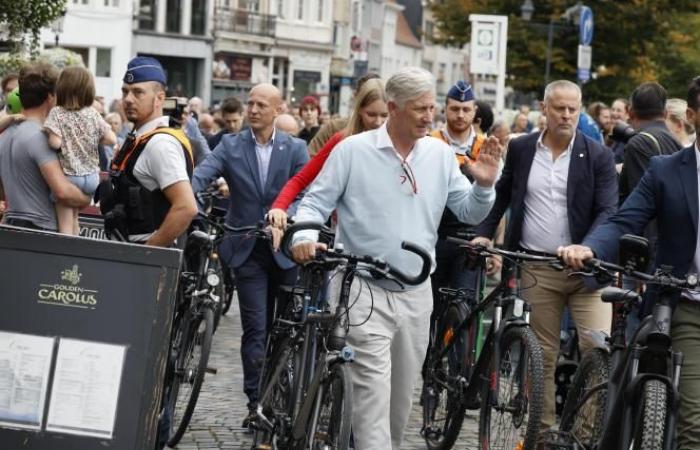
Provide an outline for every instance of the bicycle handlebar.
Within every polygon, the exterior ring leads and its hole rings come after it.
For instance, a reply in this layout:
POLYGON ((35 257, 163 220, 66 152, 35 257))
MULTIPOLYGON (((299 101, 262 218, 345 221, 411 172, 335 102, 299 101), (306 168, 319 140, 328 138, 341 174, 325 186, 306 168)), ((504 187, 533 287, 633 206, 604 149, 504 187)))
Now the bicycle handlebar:
POLYGON ((612 272, 619 272, 630 277, 647 283, 654 284, 675 289, 686 289, 695 290, 698 285, 698 277, 694 274, 690 274, 683 278, 678 278, 663 270, 653 274, 637 271, 612 263, 597 259, 591 258, 584 263, 586 268, 593 274, 601 274, 612 276, 612 272))
MULTIPOLYGON (((391 266, 385 261, 381 259, 368 256, 358 256, 337 248, 328 250, 320 253, 317 250, 317 262, 322 263, 339 263, 343 261, 355 264, 361 264, 371 266, 370 272, 388 278, 392 278, 402 283, 410 285, 417 285, 422 283, 429 277, 432 266, 432 259, 429 253, 420 247, 410 242, 403 241, 401 245, 402 249, 415 254, 421 258, 422 262, 422 267, 419 274, 415 276, 411 276, 391 266)), ((323 224, 316 222, 297 222, 288 227, 285 233, 280 247, 286 256, 292 259, 290 244, 295 233, 304 230, 324 231, 326 228, 323 224)))
POLYGON ((560 259, 556 255, 548 256, 538 255, 529 253, 526 251, 520 251, 514 252, 495 248, 491 248, 462 239, 453 237, 447 237, 446 240, 460 245, 461 247, 469 249, 476 252, 476 253, 502 256, 506 258, 520 262, 536 262, 559 263, 560 259))

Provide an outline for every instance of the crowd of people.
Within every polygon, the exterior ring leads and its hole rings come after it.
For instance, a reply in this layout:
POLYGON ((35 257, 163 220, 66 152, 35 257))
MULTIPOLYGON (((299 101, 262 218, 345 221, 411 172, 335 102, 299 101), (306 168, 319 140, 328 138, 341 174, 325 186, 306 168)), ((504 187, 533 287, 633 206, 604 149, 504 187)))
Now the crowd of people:
MULTIPOLYGON (((298 106, 287 105, 280 90, 269 83, 253 86, 244 101, 231 97, 208 109, 194 96, 177 119, 163 113, 168 79, 157 59, 138 56, 130 61, 123 78, 122 95, 106 112, 96 95, 93 76, 84 68, 57 69, 45 63, 31 63, 1 81, 5 98, 18 88, 22 111, 0 117, 0 194, 4 224, 77 235, 78 210, 98 201, 108 235, 142 244, 170 247, 186 232, 198 210, 195 194, 215 185, 228 199, 227 224, 238 227, 269 221, 274 243, 232 236, 221 244, 220 257, 235 274, 243 333, 240 349, 249 411, 242 424, 248 427, 256 416, 261 361, 279 287, 296 283, 298 265, 309 261, 323 245, 304 232, 294 238, 291 261, 276 248, 288 218, 338 223, 336 241, 354 253, 379 257, 406 273, 417 273, 420 260, 401 251, 401 241, 412 242, 433 252, 433 280, 416 287, 400 287, 370 278, 353 287, 352 327, 347 338, 356 355, 352 366, 354 443, 356 449, 400 449, 411 406, 413 391, 427 347, 432 313, 440 300, 439 287, 469 287, 475 276, 465 268, 465 254, 446 237, 468 232, 476 235, 475 242, 545 255, 558 255, 576 269, 590 256, 615 260, 617 237, 626 232, 646 235, 655 251, 657 265, 672 265, 679 276, 700 270, 700 242, 697 231, 699 150, 693 142, 700 128, 700 77, 690 84, 687 100, 669 99, 659 83, 642 83, 628 97, 608 105, 595 101, 584 110, 580 86, 562 79, 546 85, 538 115, 525 106, 516 113, 512 126, 477 99, 470 83, 457 79, 441 105, 436 105, 434 76, 420 68, 404 68, 385 80, 370 73, 357 81, 350 117, 330 117, 315 96, 304 97, 298 106)), ((594 346, 592 331, 610 332, 612 310, 600 300, 600 286, 582 277, 543 267, 531 269, 537 285, 522 292, 532 307, 531 324, 544 351, 545 401, 542 430, 555 425, 555 370, 561 318, 568 309, 578 329, 582 352, 594 346)), ((695 295, 681 296, 672 327, 674 348, 684 349, 678 440, 679 449, 700 449, 700 433, 692 426, 700 417, 700 357, 693 349, 700 339, 695 295)), ((497 275, 503 262, 491 257, 487 273, 497 275)), ((163 413, 161 432, 169 420, 163 413)))

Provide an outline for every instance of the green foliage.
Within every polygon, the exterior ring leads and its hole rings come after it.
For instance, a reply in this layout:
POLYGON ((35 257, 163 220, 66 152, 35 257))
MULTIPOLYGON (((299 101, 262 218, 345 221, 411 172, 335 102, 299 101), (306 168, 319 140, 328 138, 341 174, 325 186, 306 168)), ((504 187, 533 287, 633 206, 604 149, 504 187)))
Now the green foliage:
POLYGON ((65 10, 67 0, 0 0, 0 24, 5 24, 11 40, 17 43, 13 53, 19 53, 26 42, 25 41, 27 32, 30 36, 29 45, 30 53, 32 57, 36 57, 38 53, 41 28, 48 26, 51 22, 62 14, 65 10))
POLYGON ((0 57, 0 78, 1 78, 10 73, 18 73, 19 70, 26 61, 25 59, 20 56, 16 54, 2 54, 0 57))
MULTIPOLYGON (((593 10, 595 23, 593 46, 593 70, 598 77, 584 85, 585 98, 610 102, 617 97, 629 95, 636 85, 645 81, 656 80, 666 87, 670 95, 683 97, 689 80, 700 73, 700 54, 698 44, 700 40, 700 3, 696 0, 583 0, 584 4, 593 10)), ((471 32, 468 17, 470 13, 509 15, 507 68, 508 84, 522 92, 535 92, 541 97, 544 86, 547 40, 547 25, 553 17, 558 25, 554 32, 550 80, 563 78, 575 81, 578 38, 578 31, 575 25, 562 23, 559 19, 564 11, 575 4, 575 0, 534 0, 535 11, 530 23, 522 20, 520 8, 524 0, 444 0, 433 2, 432 9, 440 35, 437 39, 444 43, 463 44, 469 41, 471 32)))

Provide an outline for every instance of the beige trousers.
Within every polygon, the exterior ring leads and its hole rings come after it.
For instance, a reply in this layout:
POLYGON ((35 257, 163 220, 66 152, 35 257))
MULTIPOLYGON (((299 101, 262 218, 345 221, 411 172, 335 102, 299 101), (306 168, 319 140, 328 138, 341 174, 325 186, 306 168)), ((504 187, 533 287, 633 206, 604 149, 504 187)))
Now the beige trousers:
MULTIPOLYGON (((353 417, 352 421, 355 450, 399 450, 412 408, 413 392, 428 345, 429 322, 433 304, 430 280, 410 291, 396 292, 388 291, 362 278, 356 278, 352 286, 349 301, 352 306, 350 310, 350 323, 357 326, 351 327, 346 341, 355 351, 355 360, 350 366, 353 384, 353 417)), ((334 283, 331 292, 337 292, 340 283, 334 283)))
POLYGON ((578 276, 568 277, 567 271, 557 271, 546 266, 530 266, 523 273, 522 285, 526 288, 534 283, 528 272, 536 277, 536 286, 523 290, 522 295, 532 307, 530 322, 543 350, 545 387, 544 408, 542 418, 542 428, 546 429, 554 425, 556 420, 555 409, 555 382, 554 377, 560 345, 560 325, 564 309, 567 305, 577 328, 580 352, 584 353, 595 346, 596 341, 590 331, 602 331, 609 335, 612 318, 612 305, 603 303, 600 298, 600 291, 590 290, 584 286, 582 278, 578 276))

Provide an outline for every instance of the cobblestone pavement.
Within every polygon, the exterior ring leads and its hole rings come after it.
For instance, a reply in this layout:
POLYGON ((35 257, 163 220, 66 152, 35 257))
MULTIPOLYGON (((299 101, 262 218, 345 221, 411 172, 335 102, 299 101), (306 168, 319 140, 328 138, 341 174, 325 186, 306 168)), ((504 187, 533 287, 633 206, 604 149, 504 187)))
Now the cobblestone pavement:
MULTIPOLYGON (((223 317, 214 339, 209 365, 218 371, 216 375, 207 374, 189 429, 178 446, 178 450, 227 449, 250 449, 252 436, 240 427, 246 411, 246 398, 242 391, 243 375, 239 350, 241 331, 237 305, 235 301, 227 315, 223 317)), ((416 399, 402 449, 426 449, 425 444, 419 433, 421 422, 421 411, 417 401, 418 391, 416 390, 416 399)), ((476 433, 478 420, 478 412, 468 412, 458 443, 454 448, 460 450, 477 449, 476 433)))

